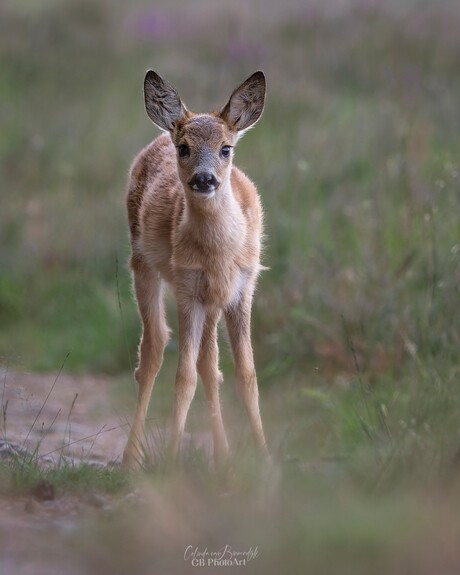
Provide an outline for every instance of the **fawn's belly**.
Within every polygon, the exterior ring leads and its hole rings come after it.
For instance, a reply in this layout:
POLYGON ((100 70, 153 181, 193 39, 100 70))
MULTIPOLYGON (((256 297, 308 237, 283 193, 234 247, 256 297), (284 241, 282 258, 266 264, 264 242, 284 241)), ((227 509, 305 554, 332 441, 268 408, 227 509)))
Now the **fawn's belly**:
POLYGON ((250 276, 250 271, 235 265, 216 271, 211 272, 205 269, 175 269, 174 282, 177 296, 197 301, 203 305, 215 307, 224 308, 234 305, 238 302, 245 290, 250 276))

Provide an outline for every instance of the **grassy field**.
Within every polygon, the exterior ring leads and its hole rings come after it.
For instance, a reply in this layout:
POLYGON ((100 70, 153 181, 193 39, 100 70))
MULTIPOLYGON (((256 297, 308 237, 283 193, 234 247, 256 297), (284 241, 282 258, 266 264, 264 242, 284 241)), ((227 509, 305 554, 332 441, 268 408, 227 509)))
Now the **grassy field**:
MULTIPOLYGON (((0 247, 0 360, 11 370, 57 371, 68 353, 64 370, 79 373, 107 373, 124 382, 131 396, 130 371, 135 362, 139 323, 130 290, 124 197, 128 168, 135 153, 158 134, 144 113, 141 88, 145 69, 154 68, 175 85, 190 108, 199 112, 223 104, 234 87, 256 69, 264 69, 268 80, 268 102, 262 120, 239 144, 235 160, 258 185, 266 212, 265 272, 254 305, 253 336, 263 412, 279 475, 275 486, 253 466, 243 447, 236 451, 237 484, 227 492, 199 457, 184 476, 160 472, 132 480, 143 493, 145 521, 138 539, 139 510, 124 509, 116 523, 105 516, 90 523, 91 538, 80 537, 77 547, 89 559, 86 568, 103 571, 118 561, 114 573, 136 572, 188 572, 182 556, 188 541, 211 548, 259 546, 260 554, 246 572, 391 573, 450 573, 460 569, 456 540, 460 526, 454 510, 460 502, 458 476, 460 457, 460 217, 460 35, 460 6, 454 1, 415 0, 376 2, 370 0, 214 2, 73 0, 5 1, 0 7, 0 247), (168 567, 165 549, 169 546, 177 564, 168 567), (270 491, 269 506, 259 503, 264 490, 270 491)), ((161 401, 151 409, 165 418, 178 344, 173 336, 158 384, 161 401)), ((231 361, 224 345, 222 367, 231 384, 231 361)), ((224 401, 232 408, 237 400, 230 384, 224 390, 224 401)), ((230 408, 231 429, 240 429, 243 418, 230 408)), ((198 408, 191 415, 191 426, 204 426, 198 408)), ((29 485, 13 471, 12 485, 29 485)), ((169 322, 175 327, 173 302, 169 322)))

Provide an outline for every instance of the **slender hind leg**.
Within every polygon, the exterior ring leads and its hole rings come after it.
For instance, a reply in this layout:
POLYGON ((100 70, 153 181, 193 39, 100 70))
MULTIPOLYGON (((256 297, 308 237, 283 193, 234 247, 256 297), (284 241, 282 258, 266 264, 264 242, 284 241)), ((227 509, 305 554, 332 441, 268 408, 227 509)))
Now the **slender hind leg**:
POLYGON ((258 395, 258 388, 251 341, 250 331, 251 309, 253 288, 246 291, 238 303, 225 311, 225 317, 234 358, 237 388, 246 408, 252 432, 257 446, 269 457, 269 453, 266 444, 260 413, 258 395))
POLYGON ((219 387, 223 380, 222 374, 219 370, 218 363, 217 325, 220 317, 220 310, 216 310, 208 311, 205 321, 198 360, 197 364, 198 372, 203 382, 204 388, 210 411, 213 436, 213 442, 214 462, 216 466, 224 462, 228 454, 228 444, 223 422, 219 397, 219 387))
POLYGON ((142 443, 144 436, 144 424, 152 390, 155 378, 162 364, 164 348, 168 339, 168 329, 166 324, 162 292, 162 281, 158 271, 148 269, 146 265, 133 257, 132 264, 134 275, 134 283, 139 312, 142 320, 143 328, 142 336, 139 348, 139 364, 135 372, 135 377, 138 383, 138 397, 134 420, 123 456, 123 466, 131 467, 141 463, 143 454, 142 443))

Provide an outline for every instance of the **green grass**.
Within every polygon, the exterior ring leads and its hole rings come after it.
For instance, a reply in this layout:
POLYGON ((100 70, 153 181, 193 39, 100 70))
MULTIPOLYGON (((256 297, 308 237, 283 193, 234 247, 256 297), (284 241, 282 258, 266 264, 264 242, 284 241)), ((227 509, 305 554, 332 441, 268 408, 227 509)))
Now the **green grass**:
POLYGON ((45 481, 54 487, 56 498, 63 497, 70 493, 84 494, 85 492, 97 490, 105 493, 118 494, 127 490, 129 484, 127 475, 119 469, 100 467, 84 463, 78 465, 63 460, 56 466, 45 467, 35 459, 24 458, 19 456, 14 460, 0 463, 1 492, 2 496, 11 495, 19 495, 30 494, 40 483, 45 481))
MULTIPOLYGON (((460 126, 459 35, 460 9, 456 2, 352 2, 348 5, 302 1, 204 4, 197 17, 194 3, 167 2, 73 1, 47 2, 6 2, 0 9, 0 147, 2 208, 0 212, 0 358, 13 369, 57 371, 68 353, 66 371, 123 374, 132 370, 140 328, 130 286, 124 192, 129 165, 135 154, 157 134, 144 113, 141 90, 144 71, 150 66, 174 83, 190 108, 199 111, 224 103, 232 89, 253 71, 262 67, 268 77, 268 98, 263 120, 239 142, 235 160, 259 186, 266 215, 265 265, 254 305, 253 337, 264 421, 282 477, 272 510, 256 508, 258 483, 246 458, 247 425, 230 384, 223 389, 224 409, 231 433, 241 483, 226 499, 200 453, 189 466, 189 476, 172 477, 156 468, 147 475, 145 518, 153 539, 127 540, 139 554, 121 553, 118 564, 128 572, 164 560, 167 540, 180 559, 187 541, 205 544, 261 544, 261 560, 253 564, 254 572, 400 573, 454 571, 459 559, 441 546, 443 537, 454 545, 458 524, 451 511, 458 502, 458 457, 460 441, 459 345, 460 247, 460 126), (430 516, 441 525, 440 536, 430 525, 430 516), (172 535, 182 520, 185 528, 172 535)), ((94 540, 80 541, 93 567, 113 564, 109 541, 123 549, 123 533, 135 533, 138 519, 128 509, 119 523, 102 520, 96 527, 94 540)), ((152 401, 151 415, 165 421, 170 412, 177 341, 173 335, 152 401)), ((123 485, 123 473, 58 468, 52 478, 58 485, 123 485)), ((38 470, 5 470, 8 485, 25 485, 36 480, 38 470)), ((204 429, 205 402, 201 393, 192 408, 189 425, 194 431, 204 429)), ((223 345, 222 363, 227 381, 232 382, 230 355, 223 345)), ((175 328, 174 305, 169 301, 170 323, 175 328)))

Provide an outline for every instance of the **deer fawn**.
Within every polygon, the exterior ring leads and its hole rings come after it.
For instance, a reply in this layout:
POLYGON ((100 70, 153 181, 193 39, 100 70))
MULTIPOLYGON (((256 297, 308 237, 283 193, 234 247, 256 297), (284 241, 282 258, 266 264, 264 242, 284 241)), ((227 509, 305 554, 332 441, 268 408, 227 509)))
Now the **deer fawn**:
POLYGON ((186 109, 175 89, 153 71, 147 71, 144 83, 145 106, 148 116, 165 133, 157 138, 136 157, 131 169, 127 203, 132 249, 131 265, 136 296, 143 329, 139 350, 139 365, 134 374, 139 386, 135 417, 123 458, 123 466, 134 466, 141 458, 145 418, 155 378, 160 368, 168 335, 163 299, 164 282, 172 284, 177 302, 179 325, 179 360, 175 384, 174 410, 170 448, 174 457, 179 451, 188 411, 195 392, 198 372, 203 382, 212 422, 214 459, 217 465, 226 459, 229 449, 219 402, 219 386, 223 380, 218 364, 217 325, 223 311, 235 362, 237 387, 246 408, 255 442, 268 457, 259 408, 258 391, 250 334, 251 305, 258 275, 261 269, 260 258, 262 230, 262 210, 256 188, 243 172, 232 165, 233 149, 240 135, 259 119, 263 111, 265 95, 265 77, 261 71, 256 72, 234 91, 225 107, 219 112, 196 114, 186 109))

